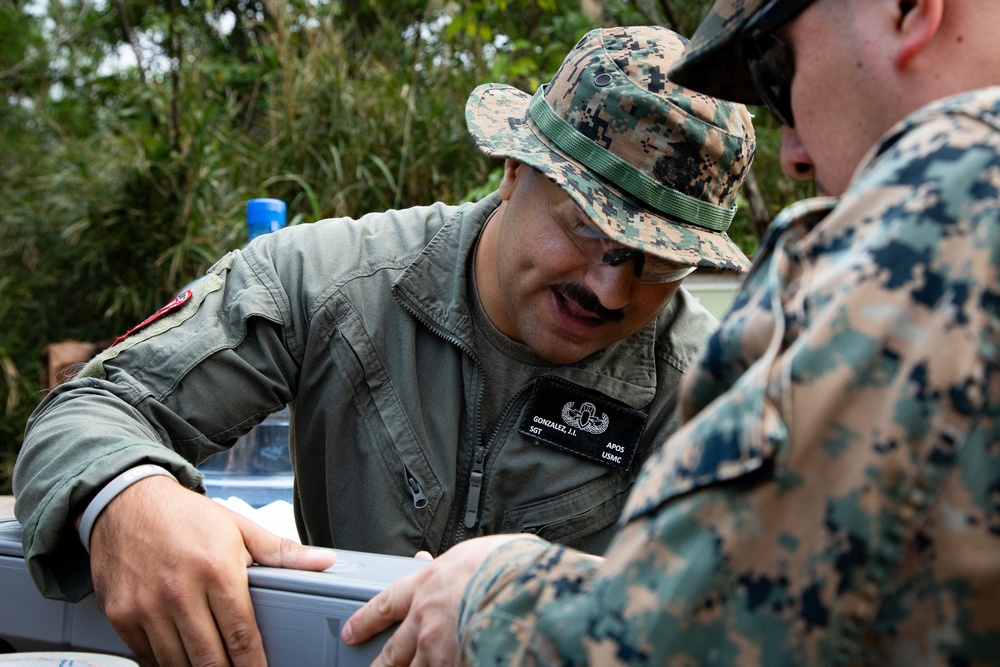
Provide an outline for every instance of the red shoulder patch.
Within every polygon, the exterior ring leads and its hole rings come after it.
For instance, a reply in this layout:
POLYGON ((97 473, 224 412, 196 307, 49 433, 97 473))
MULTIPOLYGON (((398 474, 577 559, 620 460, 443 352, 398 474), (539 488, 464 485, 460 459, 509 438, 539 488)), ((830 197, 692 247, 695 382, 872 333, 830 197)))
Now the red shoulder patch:
POLYGON ((192 295, 192 290, 186 290, 143 321, 122 335, 118 337, 110 347, 113 347, 119 343, 152 323, 158 319, 180 307, 189 300, 192 295))

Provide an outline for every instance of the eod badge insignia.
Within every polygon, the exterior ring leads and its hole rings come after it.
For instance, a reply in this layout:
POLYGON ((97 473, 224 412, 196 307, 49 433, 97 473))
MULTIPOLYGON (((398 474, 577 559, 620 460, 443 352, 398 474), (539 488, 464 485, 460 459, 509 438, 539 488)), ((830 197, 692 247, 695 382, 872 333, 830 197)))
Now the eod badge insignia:
POLYGON ((518 431, 525 436, 599 463, 623 470, 630 468, 646 423, 647 415, 603 394, 560 379, 544 377, 536 379, 518 431))

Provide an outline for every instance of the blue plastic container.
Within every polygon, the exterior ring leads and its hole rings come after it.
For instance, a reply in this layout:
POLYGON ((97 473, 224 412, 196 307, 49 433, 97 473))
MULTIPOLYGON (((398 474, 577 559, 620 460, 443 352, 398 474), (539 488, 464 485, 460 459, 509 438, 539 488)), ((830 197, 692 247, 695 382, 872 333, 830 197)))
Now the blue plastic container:
POLYGON ((286 205, 282 200, 267 198, 258 198, 247 201, 246 211, 248 235, 250 241, 261 235, 276 231, 286 225, 286 205))

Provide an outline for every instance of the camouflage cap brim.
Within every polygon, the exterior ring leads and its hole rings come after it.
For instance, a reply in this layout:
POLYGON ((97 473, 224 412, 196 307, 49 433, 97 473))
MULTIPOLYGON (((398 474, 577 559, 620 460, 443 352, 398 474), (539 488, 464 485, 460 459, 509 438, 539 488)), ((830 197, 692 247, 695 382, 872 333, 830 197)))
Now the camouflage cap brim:
POLYGON ((747 22, 766 4, 767 0, 717 0, 692 37, 683 55, 668 71, 668 77, 677 84, 723 99, 745 104, 760 104, 760 98, 753 85, 750 73, 739 55, 738 38, 747 22))
POLYGON ((488 156, 500 158, 512 158, 532 167, 559 185, 602 231, 622 244, 681 265, 741 272, 750 266, 745 254, 724 231, 713 231, 697 225, 683 223, 653 210, 572 158, 547 137, 527 112, 532 96, 513 87, 499 84, 486 84, 476 88, 470 96, 466 109, 466 120, 472 138, 488 156))

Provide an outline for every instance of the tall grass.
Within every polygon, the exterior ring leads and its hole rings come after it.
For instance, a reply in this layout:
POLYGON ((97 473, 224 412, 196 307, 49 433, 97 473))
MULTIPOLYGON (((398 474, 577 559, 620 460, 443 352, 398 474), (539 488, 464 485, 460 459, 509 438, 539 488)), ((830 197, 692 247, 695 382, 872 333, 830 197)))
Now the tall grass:
POLYGON ((290 224, 442 200, 457 201, 486 180, 496 165, 482 156, 468 137, 463 114, 466 96, 484 75, 444 47, 429 50, 418 44, 401 44, 401 27, 390 27, 371 35, 360 50, 350 27, 331 16, 316 16, 315 29, 285 45, 275 38, 255 51, 256 61, 239 66, 196 57, 179 68, 177 87, 166 77, 143 86, 136 80, 123 80, 120 95, 93 110, 93 130, 79 135, 45 119, 45 99, 33 110, 21 109, 20 131, 5 134, 0 235, 0 491, 9 492, 9 466, 20 444, 26 419, 42 396, 40 353, 45 344, 69 338, 93 341, 110 339, 147 315, 227 251, 245 242, 244 205, 250 197, 274 196, 288 203, 290 224), (170 107, 177 110, 173 133, 167 128, 170 107))
MULTIPOLYGON (((244 205, 249 198, 267 196, 286 201, 291 224, 441 201, 456 202, 484 195, 498 185, 498 162, 486 159, 474 146, 464 124, 464 104, 473 87, 487 81, 506 81, 529 91, 552 75, 566 53, 595 19, 574 2, 473 0, 463 4, 450 29, 432 34, 413 25, 393 25, 393 11, 359 27, 342 16, 342 3, 267 3, 277 14, 243 32, 251 37, 235 55, 182 35, 183 52, 173 73, 123 71, 102 78, 82 68, 74 75, 93 84, 69 86, 61 99, 43 85, 33 97, 0 96, 0 493, 9 493, 9 469, 22 440, 25 421, 42 396, 40 353, 46 344, 66 339, 101 341, 112 338, 152 312, 229 250, 245 243, 244 205), (516 36, 504 48, 486 47, 496 33, 483 21, 497 21, 497 30, 516 36)), ((652 23, 665 23, 651 11, 654 6, 674 7, 677 22, 694 26, 704 10, 704 2, 608 4, 602 8, 609 22, 616 11, 629 23, 637 10, 652 23)), ((755 233, 741 211, 733 228, 734 237, 749 251, 756 243, 755 233)), ((759 180, 766 196, 783 183, 775 161, 759 180)), ((173 26, 162 4, 151 4, 159 22, 173 26)), ((176 24, 190 26, 198 17, 188 12, 176 24)), ((426 3, 425 20, 441 4, 426 3)), ((766 136, 776 143, 774 126, 766 136)))

